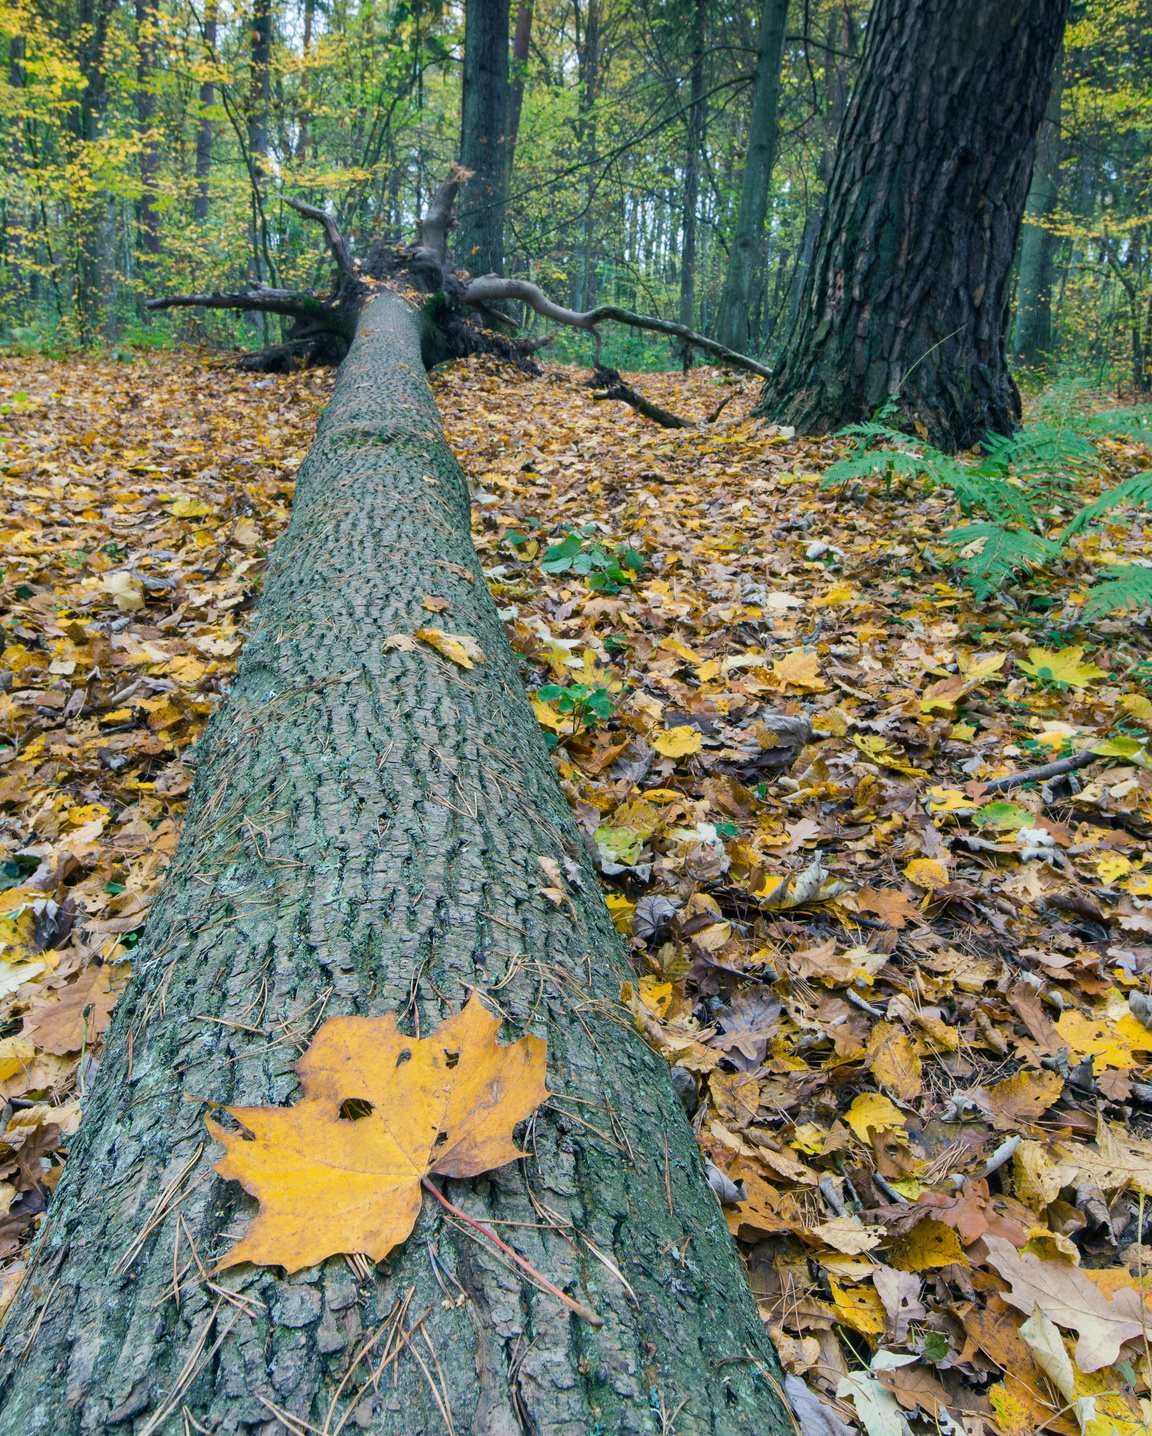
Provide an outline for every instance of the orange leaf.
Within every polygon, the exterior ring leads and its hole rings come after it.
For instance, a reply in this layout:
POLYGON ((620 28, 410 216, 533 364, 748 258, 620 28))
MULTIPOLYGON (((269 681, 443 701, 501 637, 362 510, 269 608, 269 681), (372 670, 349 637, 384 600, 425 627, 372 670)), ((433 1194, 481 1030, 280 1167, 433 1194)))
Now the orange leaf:
POLYGON ((422 1177, 433 1173, 456 1178, 470 1177, 512 1161, 521 1155, 511 1140, 511 1130, 545 1099, 546 1042, 530 1035, 506 1047, 495 1043, 500 1020, 489 1015, 475 993, 462 1011, 444 1020, 429 1037, 417 1041, 401 1035, 391 1014, 378 1018, 338 1017, 327 1020, 295 1066, 304 1094, 294 1107, 226 1108, 256 1141, 206 1120, 210 1132, 227 1150, 215 1170, 240 1183, 261 1202, 259 1214, 216 1269, 247 1261, 296 1271, 339 1253, 363 1253, 377 1262, 408 1236, 420 1210, 422 1177))

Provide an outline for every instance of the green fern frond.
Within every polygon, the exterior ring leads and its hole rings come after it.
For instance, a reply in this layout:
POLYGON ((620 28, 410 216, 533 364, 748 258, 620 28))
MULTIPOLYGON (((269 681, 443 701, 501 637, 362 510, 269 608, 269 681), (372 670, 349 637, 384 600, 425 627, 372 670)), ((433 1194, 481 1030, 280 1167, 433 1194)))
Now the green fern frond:
POLYGON ((1135 564, 1111 566, 1103 570, 1098 581, 1090 592, 1082 612, 1082 620, 1087 621, 1105 614, 1136 610, 1152 605, 1152 569, 1135 564))
POLYGON ((1060 545, 1025 530, 992 523, 978 523, 950 531, 941 541, 954 551, 948 562, 962 570, 977 599, 982 601, 1016 573, 1024 572, 1060 555, 1060 545))
MULTIPOLYGON (((1111 510, 1125 504, 1133 504, 1141 506, 1152 506, 1152 470, 1135 473, 1114 488, 1107 490, 1096 499, 1079 510, 1069 524, 1065 533, 1069 536, 1079 532, 1111 510)), ((1152 444, 1152 433, 1148 440, 1152 444)))
MULTIPOLYGON (((917 452, 901 449, 883 449, 859 452, 846 459, 835 462, 825 470, 819 489, 846 484, 858 479, 881 477, 917 478, 924 476, 926 469, 925 459, 917 452)), ((885 436, 889 441, 898 436, 887 430, 885 436)))
POLYGON ((1152 405, 1139 405, 1106 411, 1077 420, 1078 426, 1085 432, 1101 437, 1121 437, 1152 446, 1152 405))

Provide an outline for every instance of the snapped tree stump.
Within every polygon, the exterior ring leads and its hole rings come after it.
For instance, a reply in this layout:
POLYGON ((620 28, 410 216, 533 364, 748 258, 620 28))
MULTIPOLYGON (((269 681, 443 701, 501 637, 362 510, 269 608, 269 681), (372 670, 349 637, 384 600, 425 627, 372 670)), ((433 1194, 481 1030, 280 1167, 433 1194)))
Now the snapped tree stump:
POLYGON ((24 1286, 1 1335, 1 1436, 352 1431, 558 1436, 674 1432, 681 1436, 774 1436, 794 1429, 775 1388, 780 1372, 663 1061, 642 1042, 617 1003, 624 956, 543 743, 470 541, 468 485, 445 443, 421 364, 419 316, 390 292, 368 301, 298 483, 292 524, 277 548, 235 683, 194 754, 196 781, 181 845, 155 905, 24 1286), (204 1278, 255 1210, 251 1198, 213 1172, 204 1103, 289 1104, 298 1091, 291 1064, 323 1017, 396 1011, 404 1031, 426 1033, 476 987, 505 1015, 505 1041, 529 1029, 548 1038, 550 1099, 523 1136, 524 1159, 477 1180, 446 1183, 449 1198, 496 1229, 542 1273, 604 1318, 597 1330, 529 1283, 426 1201, 412 1237, 378 1266, 337 1257, 293 1276, 244 1265, 204 1278), (395 651, 383 640, 421 627, 432 592, 451 599, 442 626, 477 638, 488 660, 465 672, 429 649, 395 651), (368 1381, 383 1344, 350 1366, 400 1302, 409 1339, 375 1385, 368 1381), (541 855, 566 870, 575 910, 542 897, 541 855))

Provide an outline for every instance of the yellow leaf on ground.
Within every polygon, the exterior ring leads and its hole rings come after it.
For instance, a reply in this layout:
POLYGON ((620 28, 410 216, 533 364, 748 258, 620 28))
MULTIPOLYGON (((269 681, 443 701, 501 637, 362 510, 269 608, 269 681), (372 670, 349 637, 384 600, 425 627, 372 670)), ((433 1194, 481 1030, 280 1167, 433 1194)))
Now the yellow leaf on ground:
POLYGON ((810 1230, 827 1245, 835 1250, 848 1255, 858 1255, 879 1245, 882 1239, 874 1230, 867 1229, 857 1217, 848 1215, 834 1217, 810 1230))
POLYGON ((941 863, 932 858, 916 858, 904 868, 905 877, 915 885, 933 891, 948 884, 950 880, 947 871, 941 863))
POLYGON ((893 1024, 884 1021, 876 1023, 865 1046, 865 1062, 880 1085, 905 1101, 910 1101, 919 1096, 923 1085, 921 1063, 906 1032, 893 1024))
POLYGON ((698 752, 702 747, 702 735, 695 729, 685 724, 666 730, 652 739, 652 747, 666 757, 679 758, 698 752))
POLYGON ((829 685, 823 681, 820 675, 820 662, 816 653, 805 654, 801 648, 789 652, 773 663, 772 674, 779 686, 789 686, 812 692, 827 691, 829 685))
POLYGON ((511 1162, 521 1155, 510 1138, 514 1125, 533 1113, 545 1097, 546 1042, 530 1035, 504 1047, 495 1042, 501 1020, 488 1014, 475 991, 463 1011, 445 1019, 429 1037, 418 1040, 401 1035, 391 1014, 381 1018, 335 1017, 325 1022, 295 1066, 304 1094, 293 1107, 226 1108, 255 1141, 206 1119, 211 1135, 227 1149, 215 1169, 259 1198, 260 1210, 244 1235, 226 1254, 216 1269, 247 1261, 297 1271, 338 1253, 361 1253, 378 1262, 411 1232, 421 1205, 421 1179, 430 1173, 463 1179, 511 1162))
POLYGON ((885 1329, 885 1313, 879 1293, 871 1286, 842 1285, 829 1276, 829 1285, 832 1293, 836 1319, 845 1326, 864 1335, 881 1336, 885 1329))
POLYGON ((1037 1072, 1023 1070, 988 1088, 988 1100, 993 1119, 993 1125, 997 1130, 1017 1132, 1021 1124, 1031 1122, 1048 1110, 1063 1092, 1063 1080, 1058 1073, 1045 1071, 1037 1072))
POLYGON ((1056 1031, 1069 1048, 1069 1060, 1074 1063, 1092 1055, 1097 1072, 1109 1067, 1125 1070, 1137 1064, 1134 1050, 1152 1050, 1152 1033, 1128 1014, 1112 1022, 1096 1021, 1071 1008, 1061 1014, 1055 1024, 1056 1031))
POLYGON ((425 642, 461 667, 469 669, 480 663, 485 662, 485 656, 476 640, 470 636, 447 633, 435 627, 423 627, 414 631, 414 637, 425 642))
POLYGON ((1018 668, 1039 680, 1082 689, 1107 676, 1107 672, 1090 663, 1083 663, 1084 647, 1067 647, 1056 652, 1041 648, 1029 649, 1029 661, 1016 660, 1018 668))
POLYGON ((968 1264, 957 1234, 952 1227, 926 1217, 905 1234, 894 1239, 887 1252, 887 1263, 898 1270, 918 1272, 946 1267, 954 1263, 968 1264))
POLYGON ((880 1131, 897 1129, 906 1125, 905 1115, 889 1098, 877 1093, 865 1093, 856 1097, 843 1119, 863 1142, 870 1143, 869 1131, 880 1131))

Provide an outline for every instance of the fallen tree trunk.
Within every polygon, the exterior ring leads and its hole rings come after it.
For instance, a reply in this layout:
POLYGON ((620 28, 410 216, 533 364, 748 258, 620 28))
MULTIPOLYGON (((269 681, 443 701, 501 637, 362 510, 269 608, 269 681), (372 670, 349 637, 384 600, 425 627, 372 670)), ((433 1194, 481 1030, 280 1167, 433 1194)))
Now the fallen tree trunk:
POLYGON ((663 1061, 644 1044, 616 1002, 627 966, 542 740, 470 542, 467 482, 446 446, 420 363, 420 320, 398 296, 370 300, 298 481, 292 525, 278 546, 235 683, 194 754, 196 782, 181 845, 154 909, 22 1290, 3 1329, 0 1393, 1 1436, 259 1432, 548 1433, 626 1432, 771 1436, 794 1429, 777 1393, 780 1372, 663 1061), (291 1064, 324 1016, 396 1012, 403 1031, 425 1034, 476 987, 505 1018, 504 1040, 529 1029, 547 1037, 550 1098, 523 1136, 524 1160, 474 1180, 444 1183, 450 1201, 495 1228, 543 1274, 604 1320, 593 1329, 426 1203, 411 1237, 382 1264, 334 1258, 292 1277, 246 1264, 207 1276, 255 1204, 209 1166, 220 1154, 204 1130, 205 1103, 285 1104, 299 1089, 291 1064), (422 627, 429 593, 451 600, 440 622, 477 640, 487 660, 465 672, 423 645, 386 643, 422 627), (400 1302, 409 1339, 376 1386, 362 1352, 400 1302), (556 906, 542 862, 559 864, 570 897, 556 906))

